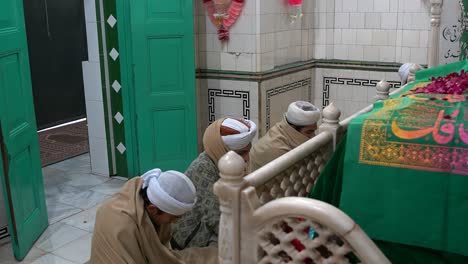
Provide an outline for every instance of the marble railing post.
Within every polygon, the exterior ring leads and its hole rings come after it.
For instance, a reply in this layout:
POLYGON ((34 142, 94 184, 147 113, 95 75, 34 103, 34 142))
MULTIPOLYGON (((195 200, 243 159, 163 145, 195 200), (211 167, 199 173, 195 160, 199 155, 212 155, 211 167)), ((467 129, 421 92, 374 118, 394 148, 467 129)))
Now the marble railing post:
POLYGON ((322 123, 319 128, 319 133, 324 131, 328 131, 332 133, 333 137, 333 151, 335 150, 338 138, 339 138, 341 130, 340 127, 339 123, 339 119, 341 115, 341 111, 337 108, 333 102, 323 109, 322 114, 322 123))
POLYGON ((390 88, 391 87, 389 83, 387 81, 383 80, 376 85, 376 95, 374 96, 374 100, 377 101, 381 100, 385 100, 389 98, 390 88))
POLYGON ((218 163, 220 174, 220 180, 217 181, 214 186, 214 192, 217 196, 219 200, 221 214, 220 218, 218 244, 219 264, 240 264, 240 192, 245 169, 245 162, 239 155, 232 151, 230 151, 221 158, 218 163))
POLYGON ((440 32, 441 16, 442 10, 443 0, 431 0, 431 28, 432 26, 431 35, 431 40, 430 45, 428 67, 430 68, 439 65, 439 46, 440 32))

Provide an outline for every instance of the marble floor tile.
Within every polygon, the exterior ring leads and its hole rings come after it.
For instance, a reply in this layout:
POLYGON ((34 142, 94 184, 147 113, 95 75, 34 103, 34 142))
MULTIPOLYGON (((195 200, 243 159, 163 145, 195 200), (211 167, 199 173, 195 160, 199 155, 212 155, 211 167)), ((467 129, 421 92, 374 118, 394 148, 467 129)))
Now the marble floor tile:
POLYGON ((92 191, 85 191, 83 190, 78 193, 73 193, 65 194, 61 195, 58 199, 59 202, 76 207, 76 208, 85 209, 89 209, 96 206, 100 204, 112 196, 92 191))
POLYGON ((82 155, 81 155, 74 158, 72 159, 76 159, 86 163, 90 164, 91 160, 90 162, 90 157, 89 153, 87 153, 82 155))
POLYGON ((0 243, 0 264, 9 264, 26 263, 30 263, 34 261, 42 256, 47 254, 47 252, 41 250, 35 247, 33 247, 23 260, 24 261, 19 262, 15 259, 11 243, 12 242, 8 239, 3 239, 0 243))
POLYGON ((61 221, 62 223, 82 229, 89 232, 93 232, 95 223, 96 212, 99 207, 100 206, 97 206, 90 209, 83 211, 82 212, 75 215, 67 218, 61 221))
POLYGON ((77 264, 72 262, 55 255, 51 254, 47 254, 39 258, 32 262, 30 263, 33 264, 77 264))
POLYGON ((47 199, 46 202, 48 214, 49 222, 49 224, 53 224, 61 220, 76 214, 82 211, 82 209, 76 208, 72 206, 65 204, 61 203, 51 199, 47 199))
POLYGON ((49 167, 46 167, 42 169, 43 179, 44 185, 45 187, 58 185, 63 184, 69 181, 70 180, 65 171, 49 167))
POLYGON ((91 168, 90 161, 88 160, 81 160, 77 158, 73 158, 48 166, 49 167, 65 171, 65 172, 72 171, 86 172, 90 172, 91 168))
POLYGON ((90 190, 105 194, 109 195, 113 195, 114 193, 118 192, 125 183, 126 182, 125 180, 117 179, 111 179, 111 180, 96 186, 90 190))
POLYGON ((71 242, 77 239, 89 234, 90 233, 72 226, 67 225, 63 223, 56 223, 56 224, 49 226, 36 243, 35 246, 38 248, 47 252, 52 252, 65 245, 66 244, 71 242))
POLYGON ((87 262, 90 258, 91 254, 91 246, 92 234, 89 234, 74 241, 69 243, 62 247, 54 251, 53 254, 74 262, 82 264, 87 262))
POLYGON ((65 199, 72 196, 76 195, 83 191, 83 190, 80 189, 69 185, 63 184, 59 185, 57 185, 45 186, 45 191, 46 199, 52 199, 55 201, 60 201, 62 197, 65 199))
POLYGON ((74 174, 69 174, 66 176, 70 179, 65 183, 68 185, 87 190, 94 187, 95 186, 106 182, 110 180, 110 178, 108 177, 94 175, 87 173, 72 173, 74 174))

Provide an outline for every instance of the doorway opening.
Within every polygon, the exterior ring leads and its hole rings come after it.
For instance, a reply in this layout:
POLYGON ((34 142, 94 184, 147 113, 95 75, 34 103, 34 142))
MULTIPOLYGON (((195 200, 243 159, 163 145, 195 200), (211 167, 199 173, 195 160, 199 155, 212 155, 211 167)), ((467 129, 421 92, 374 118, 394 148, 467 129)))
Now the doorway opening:
MULTIPOLYGON (((95 6, 95 0, 23 0, 34 103, 37 125, 49 227, 46 232, 36 243, 29 255, 39 252, 61 257, 67 261, 82 263, 76 259, 72 259, 60 255, 65 244, 56 244, 48 240, 48 236, 64 233, 67 237, 64 241, 80 243, 90 242, 96 208, 122 186, 126 179, 118 177, 110 179, 107 148, 107 135, 105 129, 98 35, 95 6)), ((14 261, 8 231, 4 196, 0 185, 0 261, 14 261)), ((79 254, 71 257, 80 258, 79 254)))

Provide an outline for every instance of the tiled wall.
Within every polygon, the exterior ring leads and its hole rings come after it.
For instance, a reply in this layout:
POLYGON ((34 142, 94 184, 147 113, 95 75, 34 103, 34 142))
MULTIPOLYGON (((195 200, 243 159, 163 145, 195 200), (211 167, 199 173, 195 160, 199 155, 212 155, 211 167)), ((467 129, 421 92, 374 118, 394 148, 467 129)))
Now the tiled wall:
POLYGON ((335 0, 335 6, 334 59, 343 59, 386 62, 413 62, 421 64, 427 64, 428 40, 430 25, 430 8, 427 1, 421 0, 335 0))
POLYGON ((260 101, 260 113, 261 119, 259 125, 259 134, 264 135, 273 125, 282 120, 283 116, 291 102, 300 100, 307 101, 312 101, 312 86, 314 82, 312 73, 315 69, 310 69, 291 74, 286 75, 267 80, 260 83, 260 92, 261 96, 260 101))
POLYGON ((97 21, 96 16, 96 6, 94 0, 84 0, 86 24, 88 53, 88 61, 83 61, 83 69, 86 107, 88 127, 91 163, 92 173, 102 175, 109 175, 109 171, 105 123, 104 116, 104 107, 101 74, 99 49, 98 32, 98 26, 101 26, 102 21, 97 21))
POLYGON ((313 103, 318 107, 324 108, 333 101, 341 111, 341 120, 351 115, 374 102, 374 97, 376 94, 376 84, 382 80, 386 80, 390 83, 392 88, 396 88, 400 87, 400 79, 396 70, 389 72, 385 72, 365 70, 328 69, 322 68, 317 68, 314 72, 314 76, 315 82, 312 91, 313 103))
POLYGON ((257 124, 259 124, 258 95, 258 83, 250 81, 225 80, 213 79, 199 79, 197 85, 203 87, 207 87, 207 89, 199 89, 197 97, 199 109, 198 111, 199 147, 201 150, 201 141, 204 132, 207 126, 217 119, 224 117, 234 117, 243 118, 251 120, 257 124))
POLYGON ((197 55, 197 68, 216 70, 235 71, 245 71, 249 72, 256 71, 257 65, 257 28, 256 13, 258 0, 245 1, 245 6, 240 17, 230 30, 230 41, 222 44, 218 39, 217 30, 206 14, 203 1, 194 1, 195 15, 195 25, 197 55))

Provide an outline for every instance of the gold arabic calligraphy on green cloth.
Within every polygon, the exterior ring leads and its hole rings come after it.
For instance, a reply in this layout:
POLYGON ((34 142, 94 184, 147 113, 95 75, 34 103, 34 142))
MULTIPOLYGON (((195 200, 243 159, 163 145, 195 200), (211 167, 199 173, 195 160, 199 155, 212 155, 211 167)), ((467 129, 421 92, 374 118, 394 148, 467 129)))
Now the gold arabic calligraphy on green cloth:
POLYGON ((413 95, 400 97, 411 89, 428 81, 431 76, 441 76, 468 68, 466 61, 425 70, 417 75, 417 81, 391 99, 375 103, 373 111, 355 118, 349 125, 343 169, 342 189, 339 207, 353 218, 373 239, 423 247, 466 255, 468 256, 468 162, 468 109, 465 96, 431 95, 413 95))
POLYGON ((375 110, 363 120, 360 140, 359 163, 434 171, 468 175, 468 109, 465 96, 419 94, 382 101, 375 104, 375 110))

